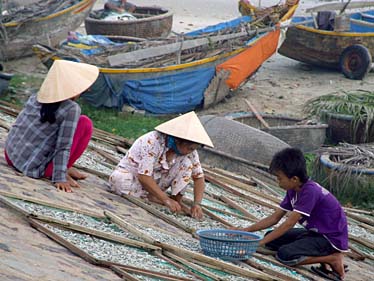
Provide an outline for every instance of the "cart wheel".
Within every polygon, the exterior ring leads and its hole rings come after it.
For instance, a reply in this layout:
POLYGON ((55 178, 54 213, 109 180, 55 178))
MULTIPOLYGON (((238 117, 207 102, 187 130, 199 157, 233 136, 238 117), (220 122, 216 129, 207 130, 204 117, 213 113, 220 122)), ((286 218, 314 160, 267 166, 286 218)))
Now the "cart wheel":
POLYGON ((340 68, 343 74, 349 79, 362 80, 369 71, 370 71, 371 67, 372 59, 371 55, 369 51, 365 46, 361 45, 353 45, 346 48, 342 53, 339 60, 340 68))

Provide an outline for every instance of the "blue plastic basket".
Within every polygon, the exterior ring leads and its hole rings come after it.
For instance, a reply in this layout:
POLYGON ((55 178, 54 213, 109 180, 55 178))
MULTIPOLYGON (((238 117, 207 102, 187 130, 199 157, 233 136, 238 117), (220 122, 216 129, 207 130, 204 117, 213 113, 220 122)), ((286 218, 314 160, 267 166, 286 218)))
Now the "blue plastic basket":
POLYGON ((255 234, 243 231, 220 229, 212 229, 210 230, 200 230, 196 232, 200 239, 200 245, 204 254, 212 257, 216 257, 220 258, 224 260, 244 260, 249 258, 256 250, 259 244, 259 242, 262 238, 255 234))

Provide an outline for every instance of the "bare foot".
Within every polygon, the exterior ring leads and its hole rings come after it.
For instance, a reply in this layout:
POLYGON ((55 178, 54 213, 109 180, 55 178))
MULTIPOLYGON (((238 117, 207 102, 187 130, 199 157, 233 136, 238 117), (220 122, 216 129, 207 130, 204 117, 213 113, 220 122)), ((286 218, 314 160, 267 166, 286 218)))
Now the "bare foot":
POLYGON ((88 177, 87 176, 87 175, 80 172, 76 169, 71 167, 71 168, 68 169, 68 175, 75 180, 82 180, 88 177))
POLYGON ((344 257, 342 253, 336 253, 331 255, 333 259, 331 260, 333 261, 329 262, 330 265, 332 269, 340 275, 341 279, 344 279, 345 273, 343 261, 343 257, 344 257))
POLYGON ((70 186, 73 187, 79 188, 80 186, 77 181, 73 179, 70 175, 67 175, 67 180, 70 186))

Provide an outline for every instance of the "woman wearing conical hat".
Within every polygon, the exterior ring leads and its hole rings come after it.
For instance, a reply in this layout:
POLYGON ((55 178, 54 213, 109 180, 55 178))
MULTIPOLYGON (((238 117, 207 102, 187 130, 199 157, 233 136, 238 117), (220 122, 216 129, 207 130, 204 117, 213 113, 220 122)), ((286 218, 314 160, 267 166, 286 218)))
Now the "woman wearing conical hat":
POLYGON ((61 60, 56 60, 50 69, 38 93, 31 96, 18 116, 8 135, 5 146, 5 157, 9 165, 26 175, 35 178, 45 177, 50 178, 58 190, 72 192, 72 187, 79 187, 77 180, 87 177, 73 169, 73 164, 85 150, 91 137, 93 128, 91 120, 86 116, 80 115, 81 111, 79 106, 74 100, 94 83, 99 73, 97 66, 61 60))
POLYGON ((203 196, 205 185, 204 175, 196 149, 200 146, 204 145, 213 147, 211 140, 194 112, 190 112, 162 124, 156 127, 154 131, 147 133, 136 140, 125 156, 120 162, 110 177, 109 181, 112 191, 118 194, 125 194, 148 199, 165 205, 173 212, 177 212, 181 211, 181 203, 182 197, 191 179, 193 180, 194 190, 194 201, 191 211, 191 216, 198 219, 202 218, 202 210, 200 206, 203 196), (170 196, 166 192, 170 187, 170 196))

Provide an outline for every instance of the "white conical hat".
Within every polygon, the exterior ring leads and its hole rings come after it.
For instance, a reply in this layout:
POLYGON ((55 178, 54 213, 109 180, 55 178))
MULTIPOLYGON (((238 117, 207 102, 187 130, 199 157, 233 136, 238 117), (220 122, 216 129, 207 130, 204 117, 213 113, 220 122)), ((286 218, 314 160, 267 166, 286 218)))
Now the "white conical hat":
POLYGON ((38 103, 53 103, 69 99, 80 94, 89 88, 96 80, 99 74, 99 69, 95 66, 83 63, 72 62, 65 60, 55 60, 42 84, 37 96, 38 103))
POLYGON ((205 145, 213 148, 213 144, 211 140, 200 121, 194 111, 190 112, 185 114, 168 121, 157 126, 155 130, 175 137, 187 140, 197 143, 205 145))

